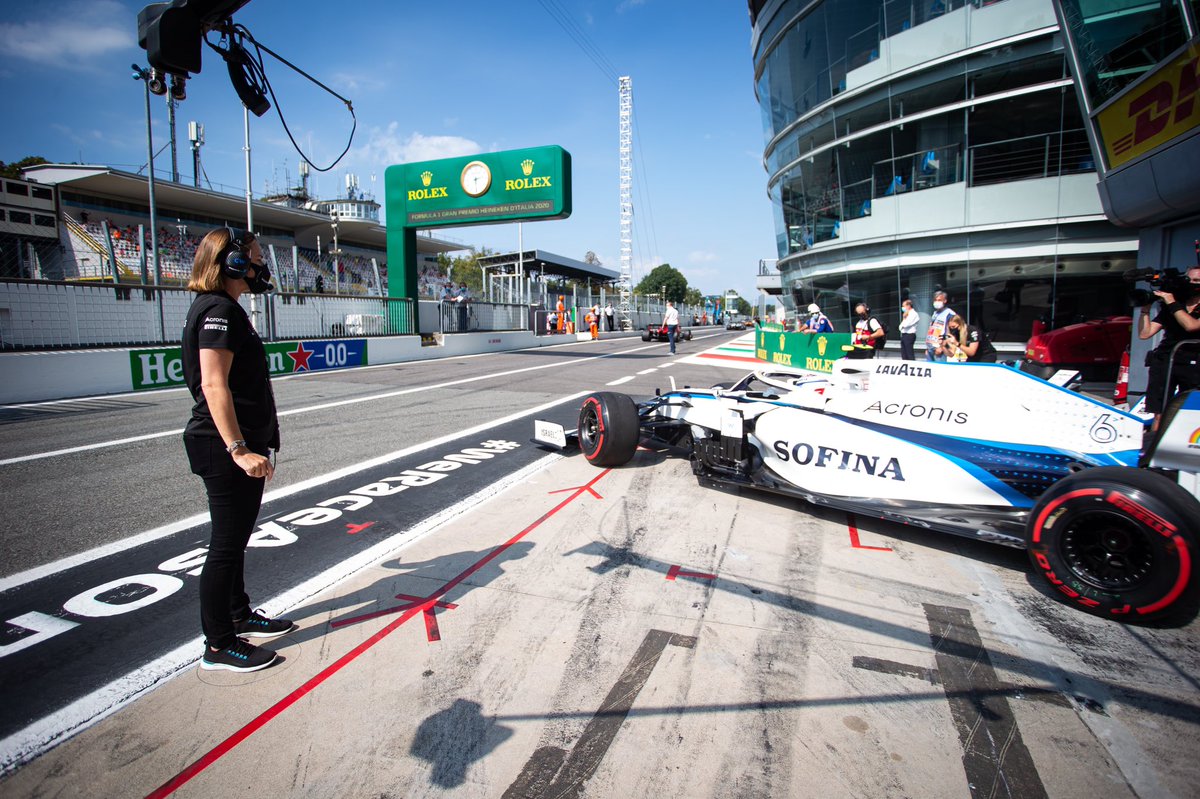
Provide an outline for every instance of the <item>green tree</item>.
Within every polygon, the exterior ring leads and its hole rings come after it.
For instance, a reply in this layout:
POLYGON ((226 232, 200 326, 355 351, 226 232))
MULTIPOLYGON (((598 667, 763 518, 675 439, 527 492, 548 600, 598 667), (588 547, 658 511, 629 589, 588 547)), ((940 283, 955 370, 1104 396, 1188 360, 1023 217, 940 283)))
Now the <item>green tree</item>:
POLYGON ((456 287, 465 282, 472 296, 478 298, 481 294, 483 286, 483 273, 477 259, 496 253, 486 247, 477 252, 472 252, 468 255, 451 258, 445 254, 438 254, 438 261, 439 269, 450 277, 456 287))
POLYGON ((661 264, 653 269, 634 289, 635 293, 641 295, 665 295, 662 299, 677 303, 684 302, 689 287, 686 278, 677 270, 667 264, 661 264))
POLYGON ((18 161, 11 163, 7 163, 0 161, 0 176, 17 179, 21 179, 21 170, 24 168, 41 164, 49 163, 46 159, 39 156, 28 156, 18 161))
POLYGON ((702 306, 704 301, 703 296, 699 289, 690 287, 687 290, 684 301, 694 308, 698 308, 702 306))

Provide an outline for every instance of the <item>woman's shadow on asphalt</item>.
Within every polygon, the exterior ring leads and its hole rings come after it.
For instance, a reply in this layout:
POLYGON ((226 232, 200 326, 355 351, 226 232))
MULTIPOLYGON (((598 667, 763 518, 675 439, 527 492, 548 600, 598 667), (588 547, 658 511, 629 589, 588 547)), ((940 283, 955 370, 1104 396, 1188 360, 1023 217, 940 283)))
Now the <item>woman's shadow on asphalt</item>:
POLYGON ((298 644, 319 638, 339 628, 382 618, 398 617, 432 598, 437 603, 430 606, 436 618, 448 612, 474 589, 486 586, 504 574, 503 564, 526 557, 533 548, 532 542, 519 542, 498 551, 496 547, 475 551, 463 551, 436 557, 425 561, 393 560, 376 567, 395 571, 370 584, 349 593, 293 608, 289 615, 302 620, 300 629, 287 637, 298 644))

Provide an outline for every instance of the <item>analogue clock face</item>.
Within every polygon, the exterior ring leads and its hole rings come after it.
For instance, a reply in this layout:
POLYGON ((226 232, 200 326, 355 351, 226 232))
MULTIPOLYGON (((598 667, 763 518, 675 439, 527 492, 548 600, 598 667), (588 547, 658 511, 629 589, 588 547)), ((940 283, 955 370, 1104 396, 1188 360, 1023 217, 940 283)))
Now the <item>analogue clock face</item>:
POLYGON ((464 192, 473 197, 481 196, 489 190, 492 178, 490 170, 486 164, 480 161, 472 161, 465 166, 461 174, 461 184, 464 192))

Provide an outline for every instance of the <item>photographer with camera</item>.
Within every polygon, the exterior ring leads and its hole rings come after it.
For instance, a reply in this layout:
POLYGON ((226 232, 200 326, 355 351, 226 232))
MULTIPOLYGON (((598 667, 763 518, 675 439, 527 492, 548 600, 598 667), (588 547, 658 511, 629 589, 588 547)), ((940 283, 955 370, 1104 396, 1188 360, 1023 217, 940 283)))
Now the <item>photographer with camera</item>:
POLYGON ((1200 387, 1200 345, 1180 348, 1176 353, 1175 348, 1181 341, 1200 341, 1200 265, 1189 269, 1185 275, 1178 275, 1158 282, 1153 293, 1164 305, 1152 321, 1150 313, 1152 303, 1144 303, 1138 323, 1138 336, 1143 340, 1151 338, 1161 331, 1163 335, 1161 342, 1147 355, 1146 364, 1149 368, 1147 389, 1145 397, 1147 410, 1155 414, 1151 430, 1156 433, 1165 404, 1177 391, 1200 387))

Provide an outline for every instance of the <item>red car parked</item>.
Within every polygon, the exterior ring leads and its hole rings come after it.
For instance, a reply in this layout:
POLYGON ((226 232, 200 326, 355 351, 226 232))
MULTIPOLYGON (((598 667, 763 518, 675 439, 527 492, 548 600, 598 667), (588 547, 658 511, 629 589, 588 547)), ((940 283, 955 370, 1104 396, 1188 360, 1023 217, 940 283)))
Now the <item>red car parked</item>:
POLYGON ((1115 316, 1070 325, 1035 335, 1028 340, 1024 359, 1021 365, 1023 371, 1045 378, 1060 369, 1076 369, 1091 379, 1107 379, 1115 377, 1122 355, 1131 342, 1132 316, 1115 316))

